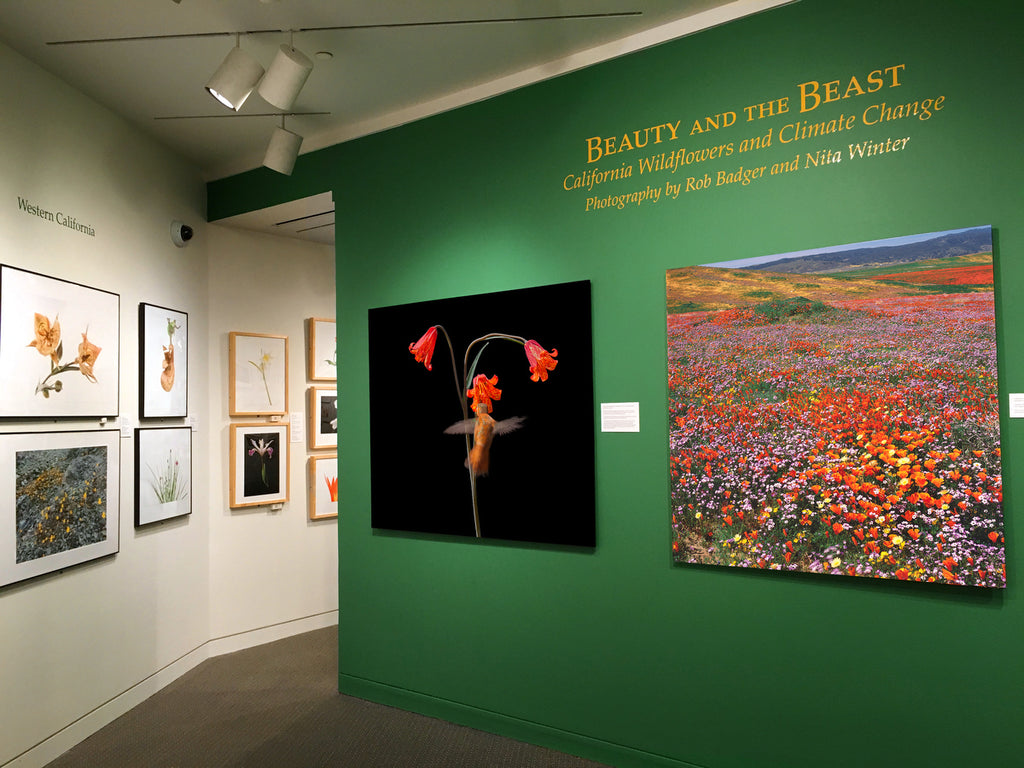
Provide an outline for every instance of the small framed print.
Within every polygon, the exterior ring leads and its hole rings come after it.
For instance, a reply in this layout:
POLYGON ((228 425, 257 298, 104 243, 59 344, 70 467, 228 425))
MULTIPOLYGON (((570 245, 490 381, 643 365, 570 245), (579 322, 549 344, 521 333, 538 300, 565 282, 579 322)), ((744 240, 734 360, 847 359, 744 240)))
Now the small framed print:
POLYGON ((337 390, 332 388, 311 387, 309 391, 309 431, 310 449, 317 449, 337 447, 338 431, 337 390))
POLYGON ((116 429, 64 432, 11 433, 0 435, 0 562, 0 587, 83 563, 119 552, 119 433, 116 429))
POLYGON ((289 500, 289 451, 290 429, 287 423, 230 424, 230 458, 229 507, 236 508, 284 503, 289 500))
POLYGON ((141 302, 139 306, 140 418, 187 417, 188 365, 188 317, 187 313, 141 302))
POLYGON ((307 364, 309 381, 337 381, 337 360, 336 321, 332 319, 308 318, 308 328, 307 364))
POLYGON ((191 484, 191 429, 187 427, 165 427, 161 428, 135 428, 135 527, 191 514, 192 489, 191 484))
POLYGON ((115 416, 119 411, 119 295, 106 291, 0 264, 0 417, 25 417, 30 418, 115 416))
POLYGON ((246 416, 283 415, 287 413, 288 382, 288 336, 232 332, 229 335, 229 416, 246 416))
POLYGON ((314 520, 336 518, 338 514, 338 471, 337 454, 312 456, 308 459, 308 481, 309 519, 314 520))

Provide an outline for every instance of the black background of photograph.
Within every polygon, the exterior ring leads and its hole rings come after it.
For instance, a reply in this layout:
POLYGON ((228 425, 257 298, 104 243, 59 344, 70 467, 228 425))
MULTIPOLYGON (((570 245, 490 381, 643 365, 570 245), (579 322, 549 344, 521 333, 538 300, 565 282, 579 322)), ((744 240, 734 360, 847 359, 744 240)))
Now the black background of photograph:
POLYGON ((276 494, 280 492, 280 460, 281 452, 280 441, 282 437, 280 432, 257 433, 247 432, 244 436, 243 490, 246 497, 259 496, 269 494, 276 494), (262 457, 257 453, 249 454, 254 440, 258 445, 261 439, 266 443, 272 440, 273 455, 262 457), (266 468, 267 484, 263 484, 262 467, 265 462, 266 468))
MULTIPOLYGON (((494 402, 491 416, 498 421, 514 416, 526 417, 520 430, 493 438, 489 474, 476 479, 482 537, 583 546, 595 545, 594 412, 590 282, 578 282, 417 303, 369 310, 369 341, 372 525, 376 528, 474 536, 472 502, 464 436, 444 434, 444 429, 463 418, 458 398, 466 393, 453 374, 449 347, 439 331, 430 372, 408 350, 432 325, 443 325, 451 337, 460 377, 467 344, 486 333, 505 333, 535 340, 548 350, 558 349, 557 366, 546 381, 532 382, 524 346, 504 339, 489 342, 475 373, 498 377, 501 399, 494 402)), ((476 345, 468 365, 482 346, 476 345)))

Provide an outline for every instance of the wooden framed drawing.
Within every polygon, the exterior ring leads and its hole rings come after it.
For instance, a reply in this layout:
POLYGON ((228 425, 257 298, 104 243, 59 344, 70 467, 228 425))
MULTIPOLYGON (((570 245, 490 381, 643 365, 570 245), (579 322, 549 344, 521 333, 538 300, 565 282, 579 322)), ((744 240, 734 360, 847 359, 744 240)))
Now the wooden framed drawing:
POLYGON ((97 417, 117 415, 119 403, 119 295, 106 291, 0 264, 0 393, 0 417, 97 417))
POLYGON ((290 429, 287 423, 249 423, 230 425, 230 508, 236 508, 283 503, 289 500, 289 449, 290 429))
POLYGON ((8 433, 0 435, 0 556, 0 587, 113 554, 118 551, 119 493, 119 433, 116 429, 65 432, 8 433))
POLYGON ((134 466, 135 488, 135 527, 191 514, 191 429, 187 427, 164 427, 160 428, 135 428, 135 462, 134 466))
POLYGON ((288 336, 278 335, 231 332, 229 336, 229 415, 236 416, 283 415, 287 412, 288 382, 288 336))
POLYGON ((338 473, 337 454, 310 456, 308 462, 308 489, 309 519, 314 520, 336 518, 338 514, 338 473))
POLYGON ((336 321, 332 319, 308 318, 308 330, 307 361, 308 378, 312 381, 336 381, 337 377, 336 321))
POLYGON ((311 449, 318 449, 336 447, 338 436, 337 390, 333 388, 311 387, 309 391, 308 405, 309 413, 309 445, 311 449))
POLYGON ((141 302, 139 306, 140 418, 183 417, 187 415, 188 366, 188 317, 187 313, 141 302))

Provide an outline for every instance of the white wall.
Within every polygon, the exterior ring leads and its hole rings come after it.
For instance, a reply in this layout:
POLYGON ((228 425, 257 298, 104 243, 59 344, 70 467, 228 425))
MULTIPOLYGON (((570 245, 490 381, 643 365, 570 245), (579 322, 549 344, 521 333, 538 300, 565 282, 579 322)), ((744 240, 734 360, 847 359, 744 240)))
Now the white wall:
MULTIPOLYGON (((38 767, 210 655, 337 620, 336 523, 307 521, 305 498, 305 446, 295 446, 292 465, 292 501, 279 513, 227 509, 227 331, 242 330, 286 333, 292 338, 291 407, 303 408, 303 318, 334 315, 333 249, 205 225, 205 186, 197 171, 113 114, 0 45, 0 262, 120 294, 120 412, 130 427, 138 426, 137 311, 141 301, 189 312, 189 411, 198 428, 193 436, 193 515, 137 530, 133 526, 133 438, 120 438, 120 525, 118 554, 0 590, 0 766, 38 767), (67 212, 96 231, 91 237, 19 210, 18 196, 50 210, 67 212), (168 237, 171 219, 181 219, 195 226, 196 238, 181 250, 168 237)), ((0 421, 0 432, 98 428, 96 420, 61 423, 0 421)), ((0 525, 13 525, 13 501, 0 499, 0 525)))
POLYGON ((305 319, 310 317, 333 318, 335 313, 335 273, 333 251, 330 247, 210 225, 206 229, 210 254, 209 295, 211 333, 208 360, 212 419, 219 425, 210 459, 212 482, 210 569, 210 625, 212 638, 222 638, 257 627, 264 627, 338 608, 337 520, 309 521, 306 506, 307 456, 331 451, 307 451, 308 439, 291 444, 290 479, 291 502, 277 513, 266 507, 229 509, 227 475, 230 438, 228 424, 254 422, 260 419, 228 417, 228 332, 286 334, 289 338, 289 412, 305 415, 307 397, 305 319))

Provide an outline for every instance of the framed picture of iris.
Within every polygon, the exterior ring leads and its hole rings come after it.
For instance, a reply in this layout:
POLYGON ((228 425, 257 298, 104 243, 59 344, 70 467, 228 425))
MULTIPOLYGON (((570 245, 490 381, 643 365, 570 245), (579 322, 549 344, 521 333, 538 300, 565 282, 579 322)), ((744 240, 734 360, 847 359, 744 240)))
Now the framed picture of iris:
POLYGON ((188 368, 188 317, 187 313, 141 302, 139 306, 140 418, 183 417, 187 415, 188 368))
POLYGON ((135 526, 140 527, 148 524, 191 514, 192 486, 191 479, 191 429, 187 427, 166 427, 162 428, 135 428, 135 526))
POLYGON ((0 264, 0 417, 99 417, 117 415, 119 406, 119 296, 114 293, 0 264))
POLYGON ((310 387, 309 392, 309 448, 314 449, 337 447, 338 441, 338 433, 337 390, 333 388, 317 387, 310 387))
POLYGON ((584 546, 595 545, 594 484, 594 414, 589 281, 584 281, 369 309, 371 515, 374 528, 485 538, 584 546))
POLYGON ((119 431, 91 431, 12 433, 0 435, 0 538, 0 586, 39 576, 113 554, 118 551, 119 489, 119 431))
POLYGON ((288 383, 288 337, 281 335, 229 332, 229 416, 284 415, 287 411, 288 383))
POLYGON ((1006 585, 991 228, 986 226, 913 235, 670 270, 666 276, 672 552, 676 562, 999 588, 1006 585))
POLYGON ((284 503, 289 499, 289 446, 290 432, 288 424, 262 423, 230 424, 230 456, 229 507, 236 508, 284 503))
POLYGON ((309 519, 316 520, 334 518, 338 517, 338 467, 337 454, 312 456, 308 460, 308 479, 309 519))

